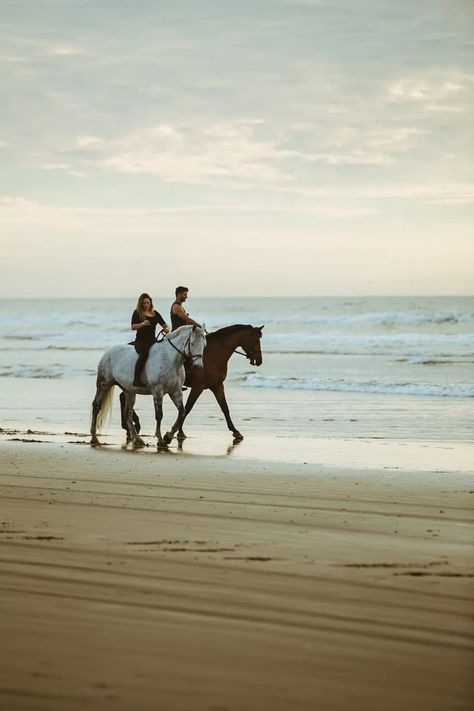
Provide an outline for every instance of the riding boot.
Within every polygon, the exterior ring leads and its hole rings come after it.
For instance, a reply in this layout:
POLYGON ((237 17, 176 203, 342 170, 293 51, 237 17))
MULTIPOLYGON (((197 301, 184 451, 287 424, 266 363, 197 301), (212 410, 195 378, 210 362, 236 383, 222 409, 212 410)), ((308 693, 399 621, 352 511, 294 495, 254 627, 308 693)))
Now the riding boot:
POLYGON ((146 384, 142 382, 142 378, 141 377, 143 369, 147 360, 151 344, 135 344, 135 349, 138 355, 138 358, 135 364, 133 384, 134 387, 146 387, 146 384))
POLYGON ((134 374, 133 385, 135 387, 145 387, 145 384, 141 381, 142 364, 139 357, 139 359, 135 366, 135 370, 134 374))

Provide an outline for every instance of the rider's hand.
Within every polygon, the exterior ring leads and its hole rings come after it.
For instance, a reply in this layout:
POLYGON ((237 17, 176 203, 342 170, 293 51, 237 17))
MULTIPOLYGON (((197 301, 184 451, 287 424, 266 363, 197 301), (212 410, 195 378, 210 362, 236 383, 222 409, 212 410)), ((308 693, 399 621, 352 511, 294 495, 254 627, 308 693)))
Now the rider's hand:
POLYGON ((144 326, 148 326, 150 325, 150 321, 147 319, 145 319, 141 324, 142 328, 144 326))
POLYGON ((164 326, 162 329, 163 333, 165 333, 165 334, 170 332, 170 328, 168 326, 164 326))

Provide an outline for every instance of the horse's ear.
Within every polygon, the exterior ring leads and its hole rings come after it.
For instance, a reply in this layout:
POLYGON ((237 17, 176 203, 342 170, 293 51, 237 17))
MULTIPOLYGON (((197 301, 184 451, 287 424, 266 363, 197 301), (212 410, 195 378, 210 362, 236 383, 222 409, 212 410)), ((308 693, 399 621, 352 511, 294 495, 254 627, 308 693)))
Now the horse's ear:
POLYGON ((264 327, 264 326, 263 324, 261 327, 259 327, 260 332, 264 327))

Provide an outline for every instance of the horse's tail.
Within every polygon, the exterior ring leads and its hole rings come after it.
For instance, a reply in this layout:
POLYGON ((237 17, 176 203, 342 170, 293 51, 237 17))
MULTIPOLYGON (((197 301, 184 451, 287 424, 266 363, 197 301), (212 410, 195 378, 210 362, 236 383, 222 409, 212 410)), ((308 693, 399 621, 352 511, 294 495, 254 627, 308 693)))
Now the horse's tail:
POLYGON ((103 425, 110 419, 112 408, 114 390, 114 386, 112 385, 106 394, 103 401, 102 406, 97 416, 96 426, 98 431, 101 431, 103 425))

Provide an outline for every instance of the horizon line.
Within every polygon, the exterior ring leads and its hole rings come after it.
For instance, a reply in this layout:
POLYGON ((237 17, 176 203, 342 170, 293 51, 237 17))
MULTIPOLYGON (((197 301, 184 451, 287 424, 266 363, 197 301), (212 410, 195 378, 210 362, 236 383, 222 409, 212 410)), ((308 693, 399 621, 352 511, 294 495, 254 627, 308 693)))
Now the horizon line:
MULTIPOLYGON (((395 293, 363 294, 345 293, 343 294, 315 294, 307 295, 303 294, 253 295, 249 296, 235 295, 215 296, 217 295, 202 295, 189 297, 192 299, 241 299, 245 300, 256 299, 285 299, 340 298, 470 298, 474 297, 474 293, 439 293, 435 294, 417 293, 395 293)), ((4 296, 0 295, 0 300, 11 301, 16 301, 20 300, 24 301, 41 299, 48 300, 56 299, 59 300, 84 300, 99 299, 103 300, 118 299, 128 299, 132 301, 136 300, 136 295, 108 296, 97 295, 83 296, 64 296, 56 294, 47 296, 41 295, 19 296, 4 296)), ((173 294, 153 296, 153 300, 161 300, 169 298, 173 298, 173 294)))

